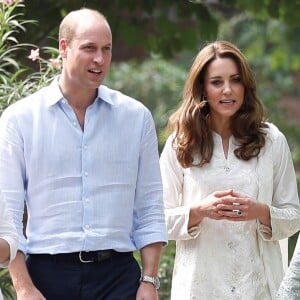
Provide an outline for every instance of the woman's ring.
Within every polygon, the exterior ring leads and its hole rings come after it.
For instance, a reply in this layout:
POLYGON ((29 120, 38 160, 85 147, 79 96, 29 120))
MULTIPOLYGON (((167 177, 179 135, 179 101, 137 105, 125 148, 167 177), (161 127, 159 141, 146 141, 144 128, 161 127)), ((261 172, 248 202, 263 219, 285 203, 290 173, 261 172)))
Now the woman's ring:
POLYGON ((243 215, 242 214, 242 210, 238 210, 240 209, 236 210, 233 210, 233 212, 235 212, 237 216, 243 215))

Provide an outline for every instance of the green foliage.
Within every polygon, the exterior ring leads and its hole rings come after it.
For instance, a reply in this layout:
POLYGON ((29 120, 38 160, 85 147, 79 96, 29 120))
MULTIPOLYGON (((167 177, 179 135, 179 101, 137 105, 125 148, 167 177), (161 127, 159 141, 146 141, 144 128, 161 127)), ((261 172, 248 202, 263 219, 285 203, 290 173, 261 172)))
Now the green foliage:
POLYGON ((172 280, 171 282, 172 277, 173 269, 175 254, 175 242, 170 240, 168 246, 163 249, 162 257, 161 259, 159 275, 161 280, 161 288, 159 292, 160 300, 168 300, 170 299, 170 295, 172 280))
POLYGON ((23 53, 33 48, 39 49, 32 44, 24 43, 22 44, 18 43, 17 37, 26 31, 26 26, 35 22, 33 20, 23 20, 24 15, 21 10, 25 7, 22 1, 13 1, 9 4, 0 3, 0 20, 1 24, 0 29, 0 109, 1 111, 6 108, 9 104, 18 100, 30 94, 39 89, 52 80, 53 76, 58 72, 57 64, 56 60, 58 56, 58 50, 50 47, 43 47, 44 54, 49 58, 44 60, 39 54, 34 60, 39 71, 34 71, 27 66, 21 64, 17 59, 17 53, 23 53))
POLYGON ((56 59, 58 53, 57 49, 52 48, 48 47, 43 49, 45 54, 51 55, 52 59, 44 59, 40 57, 37 59, 36 63, 39 70, 35 72, 27 67, 19 68, 13 73, 9 76, 0 76, 0 99, 1 111, 10 104, 20 99, 29 95, 38 90, 52 81, 54 76, 58 73, 58 69, 55 64, 51 63, 56 59))
MULTIPOLYGON (((44 43, 49 36, 57 36, 57 27, 58 23, 65 14, 71 10, 80 8, 85 6, 100 10, 107 18, 111 26, 114 38, 114 44, 119 45, 120 40, 124 44, 132 49, 141 49, 147 56, 153 53, 158 53, 165 57, 171 57, 180 51, 186 49, 194 49, 198 47, 200 40, 208 40, 212 39, 216 36, 218 28, 218 22, 210 12, 208 7, 203 4, 199 5, 195 5, 186 0, 177 1, 171 0, 158 1, 140 0, 120 1, 122 0, 92 0, 88 1, 82 0, 59 0, 54 4, 52 0, 43 0, 43 9, 40 9, 41 1, 35 0, 31 0, 26 3, 27 10, 25 15, 29 19, 35 19, 39 21, 39 27, 31 27, 24 39, 29 36, 33 39, 32 42, 39 44, 44 43), (47 22, 43 21, 47 18, 47 22)), ((46 42, 55 48, 56 41, 53 39, 46 42)), ((119 49, 113 51, 119 52, 119 49)))
MULTIPOLYGON (((14 57, 16 52, 22 49, 23 45, 18 44, 16 36, 20 31, 25 31, 25 27, 26 21, 18 20, 22 17, 22 13, 16 14, 15 12, 16 8, 23 7, 25 6, 20 2, 16 2, 10 5, 4 3, 0 3, 0 92, 2 95, 6 93, 1 91, 7 89, 5 88, 13 87, 13 84, 11 84, 18 75, 22 73, 24 69, 17 62, 14 57)), ((2 107, 7 105, 9 103, 3 103, 3 99, 0 94, 0 102, 2 107)))
POLYGON ((104 83, 111 87, 131 96, 137 99, 146 105, 152 113, 156 124, 159 137, 159 147, 161 151, 165 138, 165 128, 171 111, 176 108, 181 99, 183 86, 186 76, 186 70, 182 67, 166 61, 158 57, 154 57, 151 59, 147 60, 142 63, 132 62, 113 64, 109 74, 104 83))
POLYGON ((250 0, 252 1, 235 0, 234 6, 242 10, 246 10, 252 12, 255 16, 265 20, 272 18, 277 19, 291 26, 299 26, 299 16, 300 2, 298 1, 283 0, 279 1, 275 0, 250 0))
POLYGON ((4 297, 4 299, 8 300, 12 300, 16 299, 16 297, 14 289, 13 289, 11 280, 9 274, 8 269, 0 269, 0 288, 4 297))

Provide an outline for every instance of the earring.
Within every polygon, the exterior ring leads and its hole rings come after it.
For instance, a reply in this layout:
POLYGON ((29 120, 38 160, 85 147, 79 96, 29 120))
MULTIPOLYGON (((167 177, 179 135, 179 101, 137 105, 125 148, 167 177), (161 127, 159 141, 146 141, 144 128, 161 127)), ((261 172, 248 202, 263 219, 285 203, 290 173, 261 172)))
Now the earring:
POLYGON ((207 97, 204 95, 202 95, 202 99, 201 100, 205 102, 207 102, 207 97))

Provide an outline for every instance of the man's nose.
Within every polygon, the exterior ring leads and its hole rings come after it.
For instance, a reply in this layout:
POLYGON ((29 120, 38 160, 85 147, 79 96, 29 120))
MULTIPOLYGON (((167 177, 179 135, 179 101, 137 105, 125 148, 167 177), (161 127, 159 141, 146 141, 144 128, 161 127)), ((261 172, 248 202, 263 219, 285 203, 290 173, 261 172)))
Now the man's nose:
POLYGON ((94 59, 94 61, 101 65, 102 63, 103 65, 104 59, 102 51, 98 51, 95 56, 94 59))

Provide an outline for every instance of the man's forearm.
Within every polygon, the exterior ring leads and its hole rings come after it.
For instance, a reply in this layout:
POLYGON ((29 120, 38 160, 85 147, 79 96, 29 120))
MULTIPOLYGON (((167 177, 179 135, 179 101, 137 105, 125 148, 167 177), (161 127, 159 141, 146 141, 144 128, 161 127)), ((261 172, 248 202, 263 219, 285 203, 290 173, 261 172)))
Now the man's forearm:
POLYGON ((17 292, 19 290, 27 289, 33 286, 33 284, 29 274, 27 268, 25 261, 25 257, 23 253, 20 251, 18 251, 16 257, 11 263, 9 267, 9 269, 13 284, 17 292))
POLYGON ((148 245, 141 249, 140 254, 141 252, 142 268, 142 273, 143 275, 152 276, 157 276, 159 269, 160 260, 162 249, 163 244, 160 242, 156 243, 155 243, 148 245))

